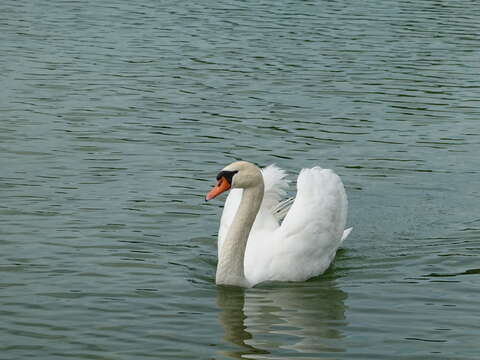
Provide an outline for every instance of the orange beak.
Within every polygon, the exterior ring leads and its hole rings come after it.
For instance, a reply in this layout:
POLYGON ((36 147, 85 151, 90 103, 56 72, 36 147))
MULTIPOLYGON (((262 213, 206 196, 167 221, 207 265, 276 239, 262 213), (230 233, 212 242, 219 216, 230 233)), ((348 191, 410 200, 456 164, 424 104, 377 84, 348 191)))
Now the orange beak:
POLYGON ((221 177, 217 182, 216 186, 206 195, 205 200, 207 201, 212 199, 224 192, 230 189, 231 185, 229 183, 225 178, 226 177, 221 177))

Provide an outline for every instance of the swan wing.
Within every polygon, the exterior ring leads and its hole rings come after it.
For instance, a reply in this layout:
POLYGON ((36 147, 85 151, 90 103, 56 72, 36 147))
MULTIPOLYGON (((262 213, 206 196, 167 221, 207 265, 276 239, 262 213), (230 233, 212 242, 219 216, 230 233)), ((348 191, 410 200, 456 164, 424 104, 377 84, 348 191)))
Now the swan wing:
POLYGON ((278 167, 274 164, 272 164, 262 169, 261 168, 264 182, 265 192, 263 201, 261 206, 266 209, 272 210, 279 205, 280 201, 286 194, 290 182, 286 178, 286 172, 282 169, 278 167))
POLYGON ((328 268, 344 238, 349 235, 350 229, 344 231, 347 214, 347 199, 344 187, 340 178, 332 170, 315 167, 310 169, 303 169, 300 173, 297 180, 297 194, 282 224, 277 229, 270 233, 262 232, 255 233, 256 240, 252 241, 252 246, 249 250, 250 240, 247 246, 246 267, 246 276, 252 284, 268 280, 291 281, 302 281, 322 273, 328 268))

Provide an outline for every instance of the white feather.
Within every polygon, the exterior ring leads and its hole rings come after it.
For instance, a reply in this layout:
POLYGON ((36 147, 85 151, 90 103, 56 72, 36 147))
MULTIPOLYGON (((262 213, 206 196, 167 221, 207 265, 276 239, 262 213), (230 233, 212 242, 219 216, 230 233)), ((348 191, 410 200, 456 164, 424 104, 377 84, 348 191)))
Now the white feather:
MULTIPOLYGON (((352 229, 345 230, 347 211, 347 198, 341 179, 331 170, 318 167, 301 170, 297 180, 297 194, 293 202, 289 199, 281 204, 280 200, 286 193, 288 182, 285 178, 286 172, 274 165, 270 165, 262 170, 265 187, 265 195, 249 236, 244 261, 245 277, 251 285, 270 280, 289 281, 301 281, 322 273, 330 266, 337 250, 352 229), (278 220, 287 213, 281 225, 278 220)), ((221 248, 239 205, 242 194, 242 189, 233 189, 227 198, 222 215, 218 239, 218 248, 221 248)))
MULTIPOLYGON (((255 223, 253 227, 266 226, 268 224, 264 224, 267 219, 270 224, 270 226, 275 225, 271 223, 272 219, 268 216, 269 212, 273 215, 277 213, 275 210, 276 207, 281 205, 280 202, 281 198, 285 195, 288 188, 289 182, 286 178, 286 172, 275 165, 271 164, 265 168, 261 169, 262 171, 265 192, 261 207, 255 223), (263 214, 264 217, 259 216, 263 214)), ((221 249, 224 240, 235 215, 241 200, 242 193, 242 189, 231 189, 225 203, 220 223, 218 238, 218 249, 221 249)), ((280 218, 280 214, 272 218, 276 220, 276 224, 278 227, 278 219, 280 218)))

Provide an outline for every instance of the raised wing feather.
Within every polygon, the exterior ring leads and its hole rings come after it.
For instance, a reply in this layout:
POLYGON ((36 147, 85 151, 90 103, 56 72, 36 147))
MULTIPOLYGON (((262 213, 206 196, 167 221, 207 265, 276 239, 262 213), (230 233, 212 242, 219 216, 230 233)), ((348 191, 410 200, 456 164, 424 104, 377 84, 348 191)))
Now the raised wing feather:
POLYGON ((262 203, 262 207, 272 210, 278 205, 281 200, 286 194, 288 188, 289 182, 286 178, 286 172, 282 169, 273 164, 262 169, 262 173, 264 181, 265 191, 264 198, 262 203))
POLYGON ((338 176, 332 170, 315 167, 310 169, 303 169, 298 176, 297 185, 297 195, 282 224, 266 238, 266 234, 258 233, 254 234, 255 239, 248 240, 245 268, 247 278, 252 284, 268 280, 301 281, 324 272, 330 264, 338 248, 341 244, 346 222, 347 210, 347 199, 343 184, 338 176))

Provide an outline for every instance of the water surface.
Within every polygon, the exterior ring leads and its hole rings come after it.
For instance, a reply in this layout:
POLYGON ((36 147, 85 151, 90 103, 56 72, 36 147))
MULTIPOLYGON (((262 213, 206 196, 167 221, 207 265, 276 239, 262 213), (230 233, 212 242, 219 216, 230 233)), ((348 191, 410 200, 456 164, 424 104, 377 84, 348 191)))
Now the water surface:
POLYGON ((480 352, 479 338, 480 252, 479 158, 480 148, 480 12, 475 1, 249 1, 219 1, 183 2, 143 0, 130 3, 118 1, 4 1, 0 5, 0 150, 0 314, 0 359, 79 359, 393 359, 475 360, 480 352), (350 201, 349 224, 355 229, 327 273, 307 282, 265 284, 249 290, 217 287, 214 283, 216 260, 216 234, 222 201, 203 202, 218 170, 235 159, 246 159, 263 166, 274 163, 290 172, 293 183, 300 168, 317 165, 333 169, 343 178, 350 201))

